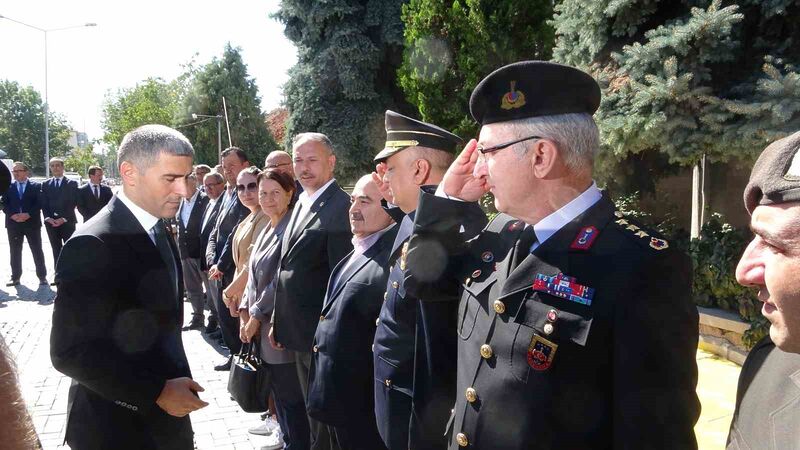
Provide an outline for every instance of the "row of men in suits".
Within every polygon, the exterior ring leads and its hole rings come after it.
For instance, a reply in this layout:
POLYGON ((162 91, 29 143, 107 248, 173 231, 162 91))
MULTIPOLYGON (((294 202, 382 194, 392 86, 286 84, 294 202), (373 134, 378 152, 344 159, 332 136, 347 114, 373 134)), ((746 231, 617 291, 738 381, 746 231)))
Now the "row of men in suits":
POLYGON ((76 181, 64 177, 64 163, 59 157, 50 160, 50 167, 53 177, 40 184, 29 179, 30 171, 27 165, 21 162, 14 162, 12 172, 14 181, 2 197, 3 208, 10 249, 11 277, 6 286, 14 286, 19 284, 22 271, 22 255, 23 243, 26 239, 33 257, 40 284, 47 284, 47 270, 45 266, 41 240, 41 228, 44 223, 53 253, 54 263, 58 259, 62 244, 74 233, 77 220, 75 209, 79 211, 84 221, 88 220, 110 201, 112 195, 111 188, 101 184, 103 172, 100 167, 93 166, 88 171, 90 182, 79 188, 76 181))

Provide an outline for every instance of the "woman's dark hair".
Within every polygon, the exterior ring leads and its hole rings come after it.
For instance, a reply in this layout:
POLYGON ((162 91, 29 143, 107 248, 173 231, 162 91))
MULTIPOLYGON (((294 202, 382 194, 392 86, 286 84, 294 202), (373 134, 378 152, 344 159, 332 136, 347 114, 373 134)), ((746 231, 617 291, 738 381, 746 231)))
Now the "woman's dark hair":
POLYGON ((272 169, 265 169, 257 177, 257 182, 260 184, 262 180, 267 179, 277 182, 284 191, 292 193, 288 207, 290 210, 294 205, 294 196, 296 189, 295 182, 291 176, 278 170, 272 169))

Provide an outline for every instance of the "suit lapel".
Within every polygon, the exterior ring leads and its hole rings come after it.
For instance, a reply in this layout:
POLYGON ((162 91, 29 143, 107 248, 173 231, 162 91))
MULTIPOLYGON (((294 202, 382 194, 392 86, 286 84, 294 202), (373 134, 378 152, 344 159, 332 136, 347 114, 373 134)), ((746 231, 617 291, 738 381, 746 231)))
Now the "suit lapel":
POLYGON ((316 200, 311 206, 310 210, 300 211, 300 213, 305 215, 296 218, 295 223, 290 231, 291 234, 288 241, 288 248, 285 254, 289 252, 296 243, 299 237, 317 215, 336 189, 339 189, 338 184, 334 181, 316 200))

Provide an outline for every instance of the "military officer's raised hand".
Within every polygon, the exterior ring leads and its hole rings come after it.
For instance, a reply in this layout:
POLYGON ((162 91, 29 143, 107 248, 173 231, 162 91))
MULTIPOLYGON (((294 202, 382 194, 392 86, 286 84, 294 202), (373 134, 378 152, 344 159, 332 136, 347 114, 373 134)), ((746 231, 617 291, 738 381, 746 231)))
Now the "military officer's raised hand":
POLYGON ((382 197, 390 204, 394 204, 394 198, 392 193, 390 189, 389 183, 384 181, 387 170, 387 166, 385 162, 381 162, 376 165, 376 171, 372 173, 372 180, 376 185, 382 197))
POLYGON ((446 195, 470 202, 477 201, 490 190, 485 176, 476 175, 478 164, 479 153, 477 150, 477 141, 473 139, 468 142, 466 146, 449 168, 443 178, 441 186, 446 195))

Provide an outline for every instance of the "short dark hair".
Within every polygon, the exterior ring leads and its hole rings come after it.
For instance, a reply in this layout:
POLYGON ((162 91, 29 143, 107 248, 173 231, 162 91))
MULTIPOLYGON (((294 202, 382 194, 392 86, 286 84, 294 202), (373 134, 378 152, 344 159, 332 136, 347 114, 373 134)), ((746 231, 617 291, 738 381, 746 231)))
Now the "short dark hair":
POLYGON ((192 145, 184 135, 175 129, 162 125, 151 124, 141 126, 131 131, 125 135, 120 145, 118 153, 118 167, 123 162, 128 161, 142 171, 152 166, 162 152, 172 155, 194 157, 194 151, 192 145))
POLYGON ((254 176, 257 177, 260 175, 261 171, 257 166, 249 166, 243 169, 242 169, 239 175, 244 174, 249 174, 254 176))
POLYGON ((12 167, 18 165, 22 167, 22 169, 26 171, 27 172, 31 171, 30 170, 28 166, 28 165, 23 162, 19 161, 14 161, 12 165, 12 167))
POLYGON ((98 170, 102 171, 103 170, 101 167, 97 166, 90 166, 88 170, 88 175, 95 175, 98 170))
POLYGON ((245 152, 241 149, 237 147, 233 146, 225 149, 221 155, 223 159, 231 154, 236 154, 239 159, 241 163, 250 162, 245 152))
MULTIPOLYGON (((295 180, 289 175, 276 169, 266 169, 259 174, 256 181, 260 184, 261 180, 268 179, 277 182, 284 191, 291 193, 292 200, 294 199, 294 194, 296 190, 295 180)), ((289 209, 295 204, 290 200, 289 209)))

